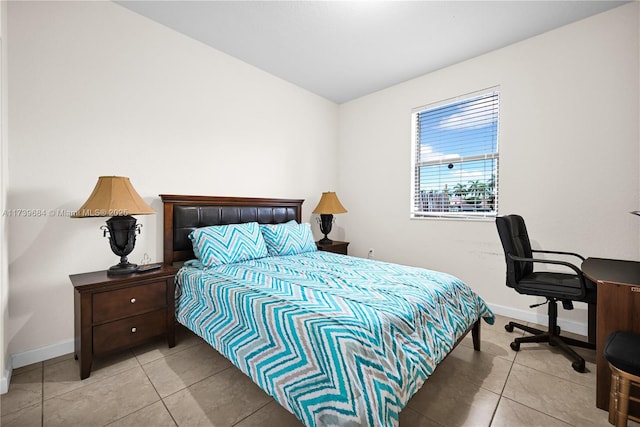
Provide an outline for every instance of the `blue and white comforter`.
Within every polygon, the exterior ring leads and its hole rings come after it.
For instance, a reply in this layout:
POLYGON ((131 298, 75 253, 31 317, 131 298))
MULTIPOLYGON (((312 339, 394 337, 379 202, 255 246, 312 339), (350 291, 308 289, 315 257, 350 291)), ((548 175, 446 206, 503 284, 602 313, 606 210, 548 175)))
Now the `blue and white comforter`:
POLYGON ((203 338, 276 400, 308 426, 397 426, 399 413, 465 331, 480 317, 493 324, 493 315, 480 297, 458 279, 445 273, 318 251, 295 255, 263 258, 205 269, 198 268, 198 262, 187 262, 177 275, 176 308, 178 321, 203 338))

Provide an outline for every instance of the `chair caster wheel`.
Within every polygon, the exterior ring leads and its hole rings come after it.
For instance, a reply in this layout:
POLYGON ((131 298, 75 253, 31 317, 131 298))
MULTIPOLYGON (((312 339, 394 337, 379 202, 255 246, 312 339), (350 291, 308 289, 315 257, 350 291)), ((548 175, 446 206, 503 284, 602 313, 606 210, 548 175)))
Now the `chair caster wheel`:
POLYGON ((513 341, 515 342, 511 342, 510 345, 511 349, 513 349, 515 351, 519 351, 520 349, 520 343, 513 341))
POLYGON ((572 366, 574 370, 580 373, 584 373, 585 371, 585 363, 582 359, 581 361, 576 361, 572 362, 572 366))
POLYGON ((514 326, 509 324, 505 325, 505 330, 508 332, 513 332, 514 328, 514 326))

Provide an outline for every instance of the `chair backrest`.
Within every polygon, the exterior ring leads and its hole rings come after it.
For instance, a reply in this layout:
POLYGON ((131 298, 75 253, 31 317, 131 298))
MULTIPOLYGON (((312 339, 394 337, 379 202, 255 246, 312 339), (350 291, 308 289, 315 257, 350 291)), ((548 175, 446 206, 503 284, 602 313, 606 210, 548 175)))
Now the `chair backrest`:
POLYGON ((518 215, 505 215, 507 216, 496 217, 496 224, 505 255, 507 270, 507 286, 516 287, 519 280, 523 277, 533 272, 533 262, 512 261, 507 254, 527 258, 532 258, 532 252, 530 242, 524 221, 522 217, 518 215))

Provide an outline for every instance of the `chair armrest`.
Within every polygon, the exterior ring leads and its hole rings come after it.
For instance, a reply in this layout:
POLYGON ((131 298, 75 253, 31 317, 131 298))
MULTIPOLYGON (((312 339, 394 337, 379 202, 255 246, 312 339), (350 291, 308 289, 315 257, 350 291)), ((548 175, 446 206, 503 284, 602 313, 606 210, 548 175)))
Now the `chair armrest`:
MULTIPOLYGON (((551 260, 531 258, 520 257, 508 254, 509 259, 514 261, 527 262, 542 263, 560 265, 567 267, 573 270, 580 279, 581 286, 586 292, 586 283, 582 272, 579 268, 572 264, 568 262, 556 260, 551 260)), ((547 252, 549 253, 558 253, 556 252, 547 252)), ((536 251, 539 252, 545 252, 547 251, 536 251)), ((563 254, 570 254, 568 253, 560 253, 563 254)))
POLYGON ((532 252, 543 253, 554 254, 569 255, 577 257, 584 261, 585 259, 584 257, 576 253, 568 252, 555 251, 541 250, 533 250, 532 248, 532 252))

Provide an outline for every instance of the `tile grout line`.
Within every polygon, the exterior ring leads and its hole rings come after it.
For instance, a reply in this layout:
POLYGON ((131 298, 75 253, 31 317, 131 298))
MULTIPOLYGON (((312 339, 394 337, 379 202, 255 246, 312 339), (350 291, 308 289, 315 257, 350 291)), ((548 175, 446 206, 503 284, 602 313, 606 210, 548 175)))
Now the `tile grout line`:
MULTIPOLYGON (((160 401, 163 401, 150 378, 148 376, 136 354, 130 349, 129 351, 138 364, 138 366, 142 371, 149 382, 154 389, 160 401)), ((132 412, 124 415, 121 417, 111 421, 104 425, 105 427, 121 420, 154 404, 159 401, 155 401, 132 412)), ((135 369, 134 367, 129 370, 135 369)), ((127 371, 122 371, 125 372, 127 371)))
MULTIPOLYGON (((163 398, 158 391, 155 385, 149 376, 143 365, 138 358, 138 356, 133 353, 144 374, 158 396, 160 401, 174 423, 175 426, 179 426, 173 415, 167 406, 163 398)), ((155 402, 151 404, 146 406, 145 408, 154 404, 155 402)), ((167 357, 164 354, 162 358, 163 359, 167 357)), ((144 409, 143 407, 138 410, 144 409)), ((175 353, 181 353, 179 351, 175 353)), ((153 360, 159 360, 161 358, 153 360)), ((153 363, 149 362, 147 363, 153 363)))
POLYGON ((504 383, 500 392, 498 401, 495 408, 494 408, 488 427, 491 427, 495 418, 495 416, 502 400, 504 398, 506 399, 503 394, 512 371, 515 364, 515 360, 517 356, 517 352, 516 354, 512 360, 511 359, 511 364, 504 383))
POLYGON ((239 424, 256 413, 264 408, 268 405, 272 403, 272 402, 276 402, 277 403, 273 397, 269 396, 271 400, 270 400, 260 407, 254 411, 236 422, 237 423, 232 424, 232 427, 237 425, 239 424))
POLYGON ((198 380, 191 384, 173 392, 161 398, 163 400, 180 392, 192 386, 200 383, 227 370, 231 368, 237 368, 232 364, 228 366, 205 377, 198 380))
POLYGON ((163 398, 161 398, 160 401, 169 415, 173 422, 174 422, 175 426, 178 426, 178 423, 169 409, 166 404, 163 398))
MULTIPOLYGON (((43 372, 43 386, 42 399, 44 403, 44 401, 54 399, 77 391, 83 389, 81 388, 89 387, 93 385, 107 380, 113 377, 135 369, 135 367, 131 367, 118 372, 98 379, 91 383, 81 385, 81 386, 74 388, 47 398, 44 397, 44 369, 43 372)), ((85 380, 80 380, 81 382, 85 380)))
POLYGON ((211 374, 185 387, 167 395, 163 397, 159 394, 155 388, 155 387, 143 367, 143 371, 147 377, 158 394, 163 405, 169 414, 171 418, 177 427, 179 427, 179 424, 166 404, 165 399, 183 391, 196 384, 198 384, 229 369, 236 367, 232 364, 221 370, 211 374))

